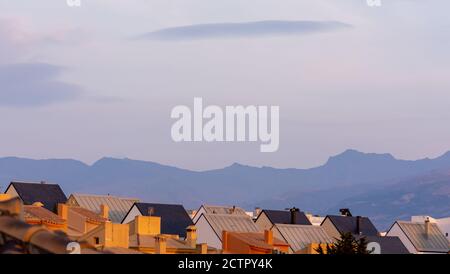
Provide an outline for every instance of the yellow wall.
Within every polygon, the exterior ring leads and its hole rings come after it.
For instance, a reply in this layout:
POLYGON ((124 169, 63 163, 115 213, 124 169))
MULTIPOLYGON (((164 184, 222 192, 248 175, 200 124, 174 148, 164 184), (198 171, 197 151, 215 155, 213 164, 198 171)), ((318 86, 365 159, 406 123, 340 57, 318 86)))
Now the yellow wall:
POLYGON ((130 233, 145 235, 157 235, 161 233, 161 219, 160 217, 150 216, 136 216, 133 222, 135 223, 131 225, 134 229, 134 231, 130 231, 130 233))
POLYGON ((0 201, 3 201, 8 200, 12 198, 9 194, 0 194, 0 201))

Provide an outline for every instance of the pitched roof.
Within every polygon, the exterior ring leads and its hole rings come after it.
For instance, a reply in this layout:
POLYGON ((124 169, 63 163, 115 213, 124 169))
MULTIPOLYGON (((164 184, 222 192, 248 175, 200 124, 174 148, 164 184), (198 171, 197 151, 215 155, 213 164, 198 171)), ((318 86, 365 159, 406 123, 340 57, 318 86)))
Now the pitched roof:
POLYGON ((192 221, 184 207, 181 205, 167 204, 145 203, 135 203, 135 205, 143 216, 150 216, 149 212, 151 209, 152 213, 151 216, 161 217, 161 234, 167 234, 178 235, 181 237, 186 237, 186 228, 191 225, 193 225, 192 221))
POLYGON ((360 233, 358 233, 357 228, 357 221, 358 217, 354 216, 346 216, 328 215, 325 219, 329 218, 340 234, 346 233, 359 234, 366 236, 378 236, 379 232, 370 220, 369 218, 365 217, 360 217, 360 233))
POLYGON ((251 246, 264 249, 272 249, 274 245, 283 246, 289 246, 289 244, 282 240, 275 237, 273 239, 273 245, 270 245, 266 243, 265 239, 264 232, 230 232, 230 236, 232 236, 246 243, 250 246, 251 246))
POLYGON ((404 233, 419 252, 432 252, 447 253, 450 249, 450 245, 447 239, 435 223, 430 223, 430 230, 428 236, 425 232, 425 223, 418 223, 402 221, 398 221, 396 222, 404 233))
POLYGON ((245 210, 239 207, 218 206, 210 205, 203 205, 203 209, 204 208, 206 213, 211 214, 239 214, 246 215, 246 214, 245 210))
POLYGON ((409 252, 402 242, 399 237, 393 236, 357 236, 356 239, 358 239, 362 237, 365 237, 367 242, 376 242, 380 244, 381 250, 381 254, 409 254, 409 252))
POLYGON ((26 220, 28 221, 32 221, 45 222, 60 225, 66 224, 65 220, 61 218, 56 214, 43 207, 30 205, 25 205, 23 208, 25 221, 26 220))
POLYGON ((55 212, 57 207, 57 203, 64 203, 68 200, 66 196, 58 184, 37 183, 11 182, 7 190, 12 186, 13 186, 22 201, 26 205, 31 205, 36 202, 41 202, 45 208, 51 211, 55 212))
POLYGON ((333 240, 325 231, 322 227, 318 226, 306 225, 280 224, 275 224, 275 227, 286 241, 291 246, 292 250, 297 251, 307 247, 308 244, 315 243, 319 244, 322 243, 331 243, 333 240))
POLYGON ((104 218, 98 214, 92 211, 85 208, 80 207, 76 206, 71 206, 70 205, 69 210, 77 213, 77 214, 81 215, 87 219, 89 221, 96 223, 103 223, 109 220, 105 218, 104 218))
POLYGON ((72 194, 71 196, 76 200, 79 206, 90 210, 96 213, 100 213, 100 206, 103 204, 109 206, 109 217, 112 222, 116 223, 120 223, 133 205, 135 203, 140 201, 134 198, 126 198, 107 195, 101 195, 79 194, 72 194))
POLYGON ((236 232, 260 232, 260 230, 253 221, 252 218, 246 215, 222 214, 203 214, 202 216, 205 218, 219 238, 222 239, 222 235, 223 231, 236 232))
MULTIPOLYGON (((282 210, 263 210, 261 214, 265 212, 266 215, 272 223, 273 224, 290 224, 292 223, 291 218, 291 213, 290 211, 282 210)), ((294 221, 294 224, 303 225, 311 225, 311 223, 307 217, 304 212, 300 211, 296 212, 296 217, 294 221)))

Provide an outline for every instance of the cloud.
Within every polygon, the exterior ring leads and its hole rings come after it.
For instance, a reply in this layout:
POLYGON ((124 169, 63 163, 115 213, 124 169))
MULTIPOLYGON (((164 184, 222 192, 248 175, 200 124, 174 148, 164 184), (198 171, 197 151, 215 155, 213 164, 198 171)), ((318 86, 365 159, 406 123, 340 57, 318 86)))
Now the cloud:
POLYGON ((64 68, 58 66, 42 63, 22 63, 20 64, 0 65, 0 106, 19 107, 26 107, 41 106, 59 102, 70 101, 76 99, 81 95, 82 91, 78 86, 59 81, 57 78, 64 68))
POLYGON ((333 31, 348 28, 351 26, 342 22, 332 21, 257 21, 256 22, 230 23, 201 24, 175 27, 162 29, 145 34, 139 37, 143 39, 160 40, 186 40, 203 39, 226 38, 251 38, 273 36, 301 35, 320 32, 333 31))

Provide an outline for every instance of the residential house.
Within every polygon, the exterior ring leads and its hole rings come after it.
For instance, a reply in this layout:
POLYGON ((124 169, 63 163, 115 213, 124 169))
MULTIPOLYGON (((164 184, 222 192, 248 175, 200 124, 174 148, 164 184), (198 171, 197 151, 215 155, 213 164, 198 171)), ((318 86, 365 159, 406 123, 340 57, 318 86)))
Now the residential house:
POLYGON ((410 254, 410 253, 399 237, 393 236, 358 236, 354 237, 358 240, 362 237, 364 237, 366 241, 370 244, 370 243, 374 243, 378 244, 380 249, 378 251, 376 248, 372 248, 372 254, 410 254))
POLYGON ((202 214, 234 214, 245 215, 247 214, 245 210, 239 207, 233 206, 226 206, 206 205, 202 205, 195 213, 194 217, 192 219, 195 224, 202 214))
POLYGON ((135 219, 128 223, 129 227, 129 248, 145 253, 152 254, 203 254, 216 252, 205 244, 197 242, 197 231, 195 226, 191 225, 186 228, 186 239, 184 240, 180 239, 178 234, 174 235, 165 234, 161 234, 161 230, 162 218, 155 216, 135 216, 135 219))
POLYGON ((161 234, 177 235, 182 238, 186 238, 186 228, 194 224, 192 221, 184 207, 181 205, 166 204, 146 203, 135 203, 131 208, 122 221, 123 225, 129 223, 134 220, 136 216, 155 216, 161 218, 161 234))
POLYGON ((432 223, 427 219, 423 222, 418 222, 398 221, 393 224, 387 233, 387 236, 397 236, 403 243, 410 253, 417 254, 444 254, 450 252, 450 245, 447 239, 436 223, 432 223))
POLYGON ((40 225, 45 227, 53 231, 62 231, 67 232, 67 221, 51 211, 43 207, 41 203, 37 202, 32 205, 23 205, 23 217, 26 223, 33 225, 40 225))
POLYGON ((224 230, 222 233, 222 243, 223 254, 271 254, 288 253, 289 249, 289 244, 284 241, 273 236, 273 231, 269 230, 262 232, 229 232, 224 230))
POLYGON ((102 225, 109 221, 107 217, 108 215, 108 206, 103 206, 103 214, 98 214, 89 210, 88 209, 76 206, 70 206, 66 204, 58 204, 58 215, 61 219, 66 220, 67 224, 67 234, 72 238, 76 239, 80 237, 101 225, 102 225))
POLYGON ((433 218, 429 216, 412 216, 411 219, 412 222, 423 222, 427 219, 432 223, 436 223, 440 229, 449 241, 450 241, 450 217, 442 218, 433 218))
POLYGON ((57 204, 66 202, 68 199, 58 184, 48 184, 44 182, 38 183, 15 182, 11 182, 7 188, 4 194, 8 194, 12 197, 19 197, 22 201, 24 205, 32 205, 37 202, 43 203, 44 208, 56 213, 57 208, 57 204))
POLYGON ((120 197, 109 195, 102 195, 80 194, 71 194, 68 200, 67 199, 67 204, 71 206, 77 206, 85 208, 98 214, 102 213, 101 212, 101 206, 104 205, 108 206, 109 210, 109 214, 108 218, 114 223, 121 223, 125 216, 129 211, 134 204, 134 203, 139 202, 139 199, 133 198, 128 198, 120 197))
POLYGON ((254 222, 251 217, 245 214, 209 214, 205 213, 200 216, 195 224, 197 228, 198 236, 198 240, 203 243, 207 243, 209 247, 210 246, 218 249, 222 249, 222 243, 223 231, 234 232, 263 232, 254 222))
POLYGON ((351 214, 344 215, 328 215, 324 220, 321 225, 324 229, 326 233, 330 236, 335 239, 340 239, 341 234, 348 233, 352 233, 353 235, 364 236, 379 236, 379 232, 370 220, 370 219, 366 217, 356 216, 351 216, 351 214))
POLYGON ((307 217, 304 212, 301 211, 294 207, 288 211, 278 210, 269 210, 265 209, 260 212, 255 222, 256 225, 262 230, 270 230, 276 224, 288 224, 307 225, 311 225, 311 223, 307 217))
POLYGON ((272 228, 275 237, 279 238, 285 241, 289 244, 289 253, 294 253, 313 254, 318 253, 314 250, 321 244, 328 244, 333 242, 333 239, 326 232, 323 227, 310 225, 286 224, 275 224, 272 228))

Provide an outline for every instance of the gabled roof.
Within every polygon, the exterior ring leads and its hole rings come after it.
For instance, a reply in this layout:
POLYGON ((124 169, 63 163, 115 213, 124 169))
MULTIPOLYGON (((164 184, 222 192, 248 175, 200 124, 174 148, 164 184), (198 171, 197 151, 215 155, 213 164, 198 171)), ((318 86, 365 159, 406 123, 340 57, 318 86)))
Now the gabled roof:
POLYGON ((275 237, 273 239, 273 245, 266 243, 265 239, 264 232, 230 232, 229 235, 236 238, 250 246, 263 249, 273 249, 274 246, 289 246, 289 244, 282 240, 275 237))
POLYGON ((338 231, 341 234, 350 232, 350 233, 358 235, 358 234, 366 236, 378 236, 379 232, 370 220, 369 218, 365 217, 360 217, 360 233, 357 232, 357 221, 358 217, 354 216, 345 216, 329 215, 324 219, 330 219, 330 220, 338 231))
POLYGON ((422 252, 448 253, 450 249, 450 245, 448 240, 435 223, 430 223, 430 229, 428 235, 425 232, 425 223, 418 223, 402 221, 397 221, 396 223, 411 242, 413 244, 417 251, 422 252))
MULTIPOLYGON (((268 210, 264 209, 260 214, 265 213, 267 217, 268 217, 272 224, 292 224, 291 219, 291 213, 290 211, 282 210, 268 210)), ((307 217, 304 212, 300 211, 296 212, 296 217, 294 221, 294 224, 301 225, 312 225, 311 223, 307 217)))
POLYGON ((136 203, 134 204, 143 216, 150 216, 149 211, 153 211, 152 212, 151 216, 161 217, 161 234, 167 234, 178 235, 181 237, 186 237, 186 228, 191 225, 193 225, 192 221, 184 207, 181 205, 167 204, 145 203, 136 203))
POLYGON ((12 186, 13 186, 22 201, 26 205, 31 205, 36 202, 41 202, 45 208, 51 211, 56 212, 58 202, 59 203, 64 203, 68 200, 66 196, 58 184, 37 183, 11 182, 6 191, 12 186))
POLYGON ((247 215, 222 214, 221 214, 201 214, 206 220, 212 228, 221 241, 222 239, 222 235, 223 231, 234 232, 261 232, 260 230, 253 221, 251 217, 247 215))
POLYGON ((300 250, 304 248, 309 244, 314 243, 318 244, 323 243, 331 243, 333 240, 325 231, 322 227, 319 226, 305 225, 279 224, 275 224, 275 228, 279 231, 282 236, 291 247, 294 252, 300 250))
POLYGON ((79 206, 87 209, 92 211, 96 213, 100 213, 100 206, 103 204, 109 206, 109 216, 110 220, 114 223, 120 223, 133 205, 134 203, 139 202, 139 199, 133 198, 126 198, 107 195, 101 195, 79 194, 72 194, 69 198, 73 197, 75 199, 79 206))
POLYGON ((54 213, 43 207, 31 205, 25 205, 23 208, 24 213, 24 217, 26 221, 31 221, 44 222, 58 225, 62 225, 66 223, 66 221, 58 216, 58 215, 54 213))
POLYGON ((380 244, 381 250, 381 254, 409 254, 409 252, 405 246, 399 238, 395 236, 357 236, 356 239, 360 239, 361 237, 365 237, 367 242, 376 242, 380 244))
POLYGON ((109 220, 105 218, 104 218, 98 214, 92 211, 85 208, 80 207, 76 206, 69 206, 69 210, 74 212, 84 217, 88 221, 95 223, 103 223, 107 221, 109 220))
POLYGON ((220 206, 208 205, 203 205, 203 209, 204 208, 206 213, 209 214, 237 214, 246 215, 246 214, 245 210, 239 207, 220 206))

